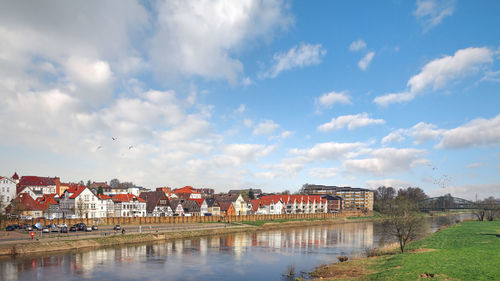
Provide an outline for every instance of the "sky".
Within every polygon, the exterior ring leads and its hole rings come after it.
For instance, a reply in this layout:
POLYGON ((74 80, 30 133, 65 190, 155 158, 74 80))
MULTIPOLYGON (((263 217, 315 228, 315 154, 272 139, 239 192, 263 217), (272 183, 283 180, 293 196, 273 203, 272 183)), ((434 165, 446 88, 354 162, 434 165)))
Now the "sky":
POLYGON ((466 199, 500 197, 500 34, 500 1, 290 1, 207 1, 1 1, 0 8, 0 172, 6 177, 16 172, 21 175, 58 176, 64 181, 108 181, 115 178, 148 188, 193 186, 215 188, 217 192, 241 188, 260 188, 267 192, 296 191, 305 183, 368 188, 373 189, 379 186, 419 187, 432 197, 448 193, 466 199))

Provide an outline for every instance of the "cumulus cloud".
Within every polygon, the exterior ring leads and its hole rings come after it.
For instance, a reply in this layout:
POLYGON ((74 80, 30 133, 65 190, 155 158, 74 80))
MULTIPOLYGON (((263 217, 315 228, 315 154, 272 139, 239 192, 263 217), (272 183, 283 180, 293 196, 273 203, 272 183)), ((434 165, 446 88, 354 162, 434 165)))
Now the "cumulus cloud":
POLYGON ((486 65, 493 62, 494 53, 491 49, 484 47, 475 48, 475 47, 462 49, 455 52, 454 56, 446 56, 434 60, 428 63, 423 67, 421 72, 410 78, 407 84, 409 90, 398 93, 393 93, 375 97, 374 102, 382 106, 387 106, 393 103, 401 103, 413 100, 417 95, 422 93, 427 90, 435 91, 444 88, 451 82, 471 75, 476 73, 486 65))
POLYGON ((349 49, 351 51, 359 51, 363 49, 367 46, 364 40, 360 39, 354 41, 350 44, 349 49))
POLYGON ((361 70, 365 71, 369 66, 376 52, 372 51, 368 53, 358 62, 358 66, 361 70))
POLYGON ((415 145, 421 144, 427 141, 432 139, 436 139, 440 138, 442 134, 445 130, 441 129, 438 129, 436 125, 431 124, 423 122, 419 122, 411 128, 407 129, 399 129, 392 132, 388 135, 382 139, 382 143, 385 144, 392 142, 400 142, 404 140, 405 136, 412 137, 415 145))
POLYGON ((411 186, 411 184, 405 181, 394 179, 389 178, 389 179, 370 180, 366 181, 366 185, 373 189, 377 189, 379 187, 383 186, 388 187, 392 187, 397 189, 406 187, 411 186))
POLYGON ((345 91, 338 92, 332 91, 333 92, 326 93, 321 96, 320 97, 315 99, 315 103, 321 107, 330 108, 335 104, 350 104, 352 103, 349 95, 347 95, 345 91))
POLYGON ((316 128, 320 131, 325 132, 338 129, 341 129, 346 127, 350 130, 354 130, 361 127, 372 125, 376 125, 385 124, 385 120, 381 119, 375 119, 369 118, 368 113, 362 113, 354 115, 348 115, 340 116, 336 118, 332 118, 330 122, 321 125, 316 128))
POLYGON ((411 170, 416 165, 425 163, 428 161, 422 157, 425 153, 425 151, 411 148, 395 149, 397 148, 379 148, 381 149, 367 150, 364 154, 368 157, 360 159, 349 159, 344 161, 343 166, 348 172, 349 171, 364 173, 368 173, 377 176, 382 176, 388 174, 392 174, 411 170))
POLYGON ((301 68, 309 66, 314 65, 320 64, 327 51, 323 48, 321 44, 314 44, 316 45, 301 43, 300 45, 292 47, 291 49, 286 52, 280 53, 276 53, 273 57, 273 62, 271 68, 266 72, 261 75, 265 77, 273 78, 277 76, 282 72, 295 68, 301 68))
POLYGON ((276 123, 272 120, 266 120, 257 124, 253 131, 253 134, 256 135, 269 135, 274 133, 280 126, 280 125, 276 123))
POLYGON ((421 23, 425 32, 432 28, 440 24, 444 18, 453 14, 455 4, 455 0, 446 0, 442 1, 434 0, 417 0, 416 3, 417 6, 414 14, 421 23))
POLYGON ((447 130, 442 133, 442 138, 440 142, 437 146, 438 148, 455 149, 473 147, 481 147, 499 145, 500 143, 500 114, 491 119, 478 118, 471 121, 462 126, 453 129, 447 130))
POLYGON ((239 75, 243 72, 243 64, 233 54, 247 43, 260 38, 269 40, 277 30, 285 29, 293 23, 293 18, 289 15, 287 5, 280 0, 270 1, 213 1, 195 0, 186 2, 187 1, 161 1, 158 5, 158 15, 157 30, 151 42, 152 46, 150 53, 153 67, 159 72, 174 75, 180 73, 184 75, 196 75, 213 79, 225 79, 233 83, 237 83, 239 75))
POLYGON ((338 159, 346 155, 350 152, 355 151, 367 145, 361 142, 349 143, 325 142, 327 143, 319 143, 308 149, 291 149, 290 152, 292 154, 303 157, 303 161, 312 161, 333 160, 338 159))
POLYGON ((311 168, 310 174, 311 176, 323 179, 327 179, 335 177, 338 173, 338 169, 336 168, 313 168, 312 170, 311 168))

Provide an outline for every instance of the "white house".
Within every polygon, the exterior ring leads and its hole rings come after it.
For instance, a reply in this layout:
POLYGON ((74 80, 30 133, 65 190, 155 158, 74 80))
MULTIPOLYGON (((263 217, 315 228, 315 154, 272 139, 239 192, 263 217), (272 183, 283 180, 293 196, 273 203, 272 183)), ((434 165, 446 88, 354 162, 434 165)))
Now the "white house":
POLYGON ((59 203, 61 208, 65 214, 72 215, 76 215, 76 217, 85 218, 98 218, 105 217, 105 213, 102 212, 102 207, 103 201, 98 198, 90 189, 85 186, 75 186, 70 188, 64 192, 60 199, 59 203))
POLYGON ((5 211, 5 207, 7 207, 10 203, 10 201, 16 197, 16 181, 11 178, 4 177, 0 177, 0 214, 3 214, 5 211))
POLYGON ((146 201, 143 199, 132 194, 118 194, 114 196, 113 195, 112 199, 114 203, 115 215, 117 217, 146 217, 146 201))
POLYGON ((285 213, 285 206, 283 202, 280 198, 265 198, 263 199, 259 199, 251 200, 250 202, 251 212, 255 214, 281 214, 285 213))

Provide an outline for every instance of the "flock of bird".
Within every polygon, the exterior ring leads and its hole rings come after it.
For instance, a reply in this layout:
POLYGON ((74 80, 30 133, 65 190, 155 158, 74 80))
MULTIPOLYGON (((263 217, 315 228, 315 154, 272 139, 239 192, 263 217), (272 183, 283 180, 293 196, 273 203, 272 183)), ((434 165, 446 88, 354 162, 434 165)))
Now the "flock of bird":
MULTIPOLYGON (((118 142, 118 138, 116 137, 111 137, 112 141, 116 142, 117 140, 118 142)), ((100 144, 98 147, 97 145, 96 151, 97 151, 103 148, 102 144, 101 146, 100 144)), ((128 150, 130 150, 134 149, 134 146, 130 145, 128 146, 128 150)))
MULTIPOLYGON (((436 185, 440 186, 441 188, 445 188, 451 185, 452 181, 452 177, 450 175, 444 174, 437 177, 431 177, 432 179, 433 184, 436 185)), ((438 169, 437 167, 429 163, 429 164, 426 165, 432 169, 432 171, 437 171, 438 169)))

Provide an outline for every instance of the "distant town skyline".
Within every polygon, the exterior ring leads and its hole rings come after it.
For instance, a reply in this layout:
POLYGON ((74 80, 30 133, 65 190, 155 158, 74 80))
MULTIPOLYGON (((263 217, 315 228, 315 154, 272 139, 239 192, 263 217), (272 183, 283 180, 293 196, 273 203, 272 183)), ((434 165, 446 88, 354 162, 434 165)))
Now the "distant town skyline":
POLYGON ((148 188, 165 186, 207 188, 226 192, 232 189, 258 188, 267 192, 296 191, 305 183, 376 189, 380 185, 396 187, 420 186, 430 197, 449 193, 465 199, 500 197, 500 38, 498 34, 500 2, 494 1, 334 1, 108 1, 65 2, 0 1, 0 126, 1 176, 24 175, 60 177, 62 181, 109 181, 114 178, 148 188))

